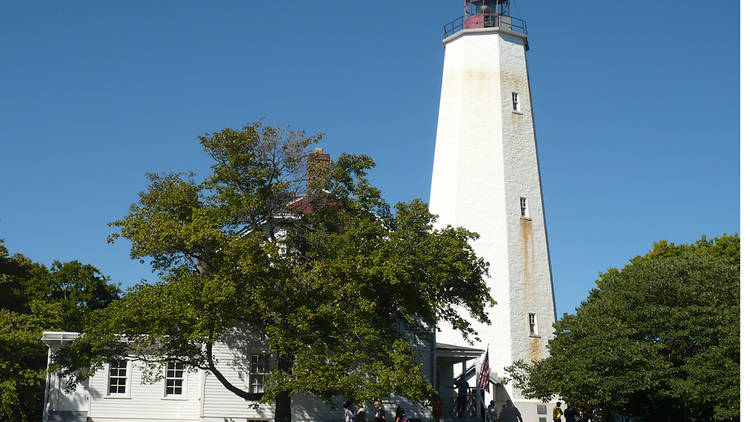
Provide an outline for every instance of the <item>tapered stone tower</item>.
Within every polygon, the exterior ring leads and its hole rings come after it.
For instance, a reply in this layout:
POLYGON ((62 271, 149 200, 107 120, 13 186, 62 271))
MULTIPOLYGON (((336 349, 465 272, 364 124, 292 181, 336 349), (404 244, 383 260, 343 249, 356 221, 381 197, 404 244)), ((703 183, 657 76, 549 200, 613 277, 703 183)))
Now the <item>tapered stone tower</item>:
MULTIPOLYGON (((464 15, 445 26, 444 40, 445 54, 430 199, 430 211, 439 215, 439 225, 463 226, 481 235, 474 245, 476 251, 490 263, 489 287, 497 305, 490 309, 491 325, 475 324, 482 341, 474 346, 483 349, 489 344, 491 371, 502 377, 504 368, 519 359, 530 361, 546 356, 546 345, 552 335, 552 326, 556 318, 533 116, 526 57, 528 42, 525 20, 510 17, 508 0, 464 0, 464 15)), ((525 418, 543 414, 537 403, 527 400, 509 385, 504 388, 494 385, 489 397, 496 400, 510 397, 522 411, 525 418)), ((462 337, 448 327, 441 327, 437 342, 461 345, 462 337)))

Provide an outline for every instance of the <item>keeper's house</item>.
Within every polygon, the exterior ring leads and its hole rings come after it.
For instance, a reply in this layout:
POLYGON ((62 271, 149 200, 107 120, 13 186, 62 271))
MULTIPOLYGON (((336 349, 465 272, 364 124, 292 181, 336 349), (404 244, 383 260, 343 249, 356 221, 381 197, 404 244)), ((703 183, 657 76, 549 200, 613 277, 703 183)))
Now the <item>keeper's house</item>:
MULTIPOLYGON (((44 405, 44 422, 62 421, 89 422, 117 421, 122 422, 191 421, 220 422, 274 421, 274 404, 260 404, 242 399, 229 391, 208 371, 185 367, 175 362, 166 364, 160 381, 150 383, 145 380, 144 365, 135 360, 111 361, 73 391, 66 391, 66 381, 58 373, 48 371, 44 405)), ((424 374, 441 393, 442 420, 453 420, 455 409, 453 366, 475 360, 484 352, 478 349, 435 343, 433 334, 428 340, 416 343, 424 374)), ((260 344, 248 347, 246 341, 240 344, 229 336, 213 347, 219 369, 233 383, 256 393, 263 393, 264 378, 274 366, 274 359, 260 344)), ((313 396, 295 396, 292 400, 292 417, 294 421, 341 421, 343 397, 334 407, 313 396)), ((411 420, 434 420, 432 409, 395 397, 382 399, 389 420, 394 417, 396 405, 401 405, 411 420)), ((49 348, 48 367, 52 363, 55 351, 77 338, 80 334, 71 332, 44 332, 42 340, 49 348)), ((462 421, 478 421, 474 407, 468 410, 462 421)), ((368 407, 368 421, 372 416, 372 408, 368 407)))

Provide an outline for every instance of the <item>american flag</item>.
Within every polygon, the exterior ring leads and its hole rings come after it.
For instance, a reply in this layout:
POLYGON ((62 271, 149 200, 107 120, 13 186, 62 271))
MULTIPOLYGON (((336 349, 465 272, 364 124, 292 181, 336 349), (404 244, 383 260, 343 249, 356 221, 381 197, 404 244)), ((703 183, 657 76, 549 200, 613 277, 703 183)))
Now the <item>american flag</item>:
POLYGON ((478 384, 478 388, 482 389, 489 392, 489 383, 490 373, 489 364, 488 359, 489 361, 488 347, 481 366, 481 371, 478 384))

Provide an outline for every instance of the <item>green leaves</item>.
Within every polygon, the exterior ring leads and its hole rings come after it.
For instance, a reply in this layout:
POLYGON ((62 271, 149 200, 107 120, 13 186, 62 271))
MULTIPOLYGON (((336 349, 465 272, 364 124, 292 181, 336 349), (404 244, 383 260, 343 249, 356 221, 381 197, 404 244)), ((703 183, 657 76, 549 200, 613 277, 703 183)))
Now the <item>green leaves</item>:
POLYGON ((635 257, 622 270, 612 269, 602 274, 586 301, 581 304, 575 315, 565 315, 556 325, 555 337, 549 344, 550 357, 525 367, 520 365, 515 368, 516 375, 531 396, 549 399, 553 395, 625 415, 642 417, 646 420, 671 418, 677 420, 738 420, 739 411, 739 236, 726 236, 710 240, 702 239, 692 245, 674 245, 663 241, 654 244, 654 249, 644 256, 635 257))
POLYGON ((11 256, 0 239, 0 288, 4 294, 0 298, 0 420, 39 421, 42 415, 47 359, 47 347, 40 341, 43 330, 76 331, 82 329, 85 321, 94 310, 105 307, 118 297, 120 290, 94 267, 75 261, 64 263, 55 261, 49 269, 19 254, 11 256))
POLYGON ((67 357, 70 368, 98 365, 123 352, 151 362, 177 359, 193 367, 208 369, 233 393, 248 399, 256 398, 240 386, 231 384, 216 367, 211 350, 224 336, 258 338, 273 353, 278 364, 261 400, 277 402, 277 409, 284 409, 291 394, 310 392, 326 399, 339 395, 360 399, 382 397, 395 392, 416 400, 430 398, 433 392, 424 377, 412 344, 429 342, 437 320, 446 319, 469 336, 475 333, 456 308, 467 308, 471 316, 487 323, 485 306, 494 303, 484 282, 488 265, 468 245, 477 235, 460 228, 434 229, 435 218, 421 201, 395 205, 395 211, 366 177, 375 162, 367 156, 343 154, 331 163, 323 153, 308 154, 308 147, 322 137, 254 122, 238 130, 228 129, 199 137, 202 146, 214 163, 203 181, 190 174, 149 175, 150 185, 125 217, 112 223, 118 231, 109 239, 126 238, 132 242, 131 258, 149 259, 164 281, 154 286, 137 286, 124 298, 93 317, 84 337, 76 341, 67 357), (127 339, 130 350, 121 347, 127 339))

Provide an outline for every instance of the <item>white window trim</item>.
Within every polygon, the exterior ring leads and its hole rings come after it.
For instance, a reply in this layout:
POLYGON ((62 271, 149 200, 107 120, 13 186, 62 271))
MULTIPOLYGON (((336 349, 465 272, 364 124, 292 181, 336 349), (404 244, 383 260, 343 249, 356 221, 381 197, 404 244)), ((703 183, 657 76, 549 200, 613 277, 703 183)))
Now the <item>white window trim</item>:
POLYGON ((111 363, 105 364, 106 376, 105 393, 103 397, 107 399, 131 399, 131 385, 133 365, 131 360, 126 359, 126 372, 125 393, 110 393, 110 371, 111 363))
POLYGON ((180 394, 167 394, 167 369, 169 363, 165 363, 164 370, 163 394, 162 399, 165 400, 181 400, 183 401, 188 399, 187 392, 188 385, 187 378, 187 366, 183 364, 182 375, 182 390, 180 394))
POLYGON ((252 366, 251 360, 253 355, 257 355, 262 358, 264 356, 268 356, 268 364, 266 368, 265 367, 266 372, 255 372, 249 371, 248 376, 248 391, 252 394, 263 394, 265 390, 266 377, 271 373, 273 363, 271 353, 267 351, 256 350, 248 351, 248 365, 250 369, 252 366), (253 385, 252 380, 253 375, 263 375, 263 392, 258 393, 250 391, 253 385))

